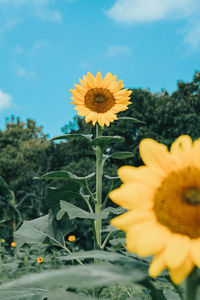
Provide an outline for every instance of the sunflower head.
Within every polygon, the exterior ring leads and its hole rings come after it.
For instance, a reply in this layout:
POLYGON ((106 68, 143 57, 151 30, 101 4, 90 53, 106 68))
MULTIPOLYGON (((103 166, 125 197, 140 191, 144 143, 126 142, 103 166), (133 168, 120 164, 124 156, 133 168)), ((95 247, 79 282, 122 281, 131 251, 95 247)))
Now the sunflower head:
POLYGON ((70 98, 74 101, 71 103, 77 105, 74 109, 78 111, 78 115, 85 117, 85 122, 90 122, 94 125, 97 123, 102 127, 111 125, 110 123, 117 119, 116 113, 126 110, 131 102, 129 101, 130 97, 131 91, 127 89, 121 89, 125 86, 122 84, 122 80, 116 81, 116 75, 112 75, 111 73, 107 73, 104 79, 102 77, 100 72, 97 72, 96 78, 88 71, 87 76, 83 76, 83 79, 79 79, 81 85, 75 84, 75 89, 71 89, 70 92, 74 96, 70 98))
POLYGON ((15 242, 11 242, 11 247, 15 248, 16 247, 16 243, 15 242))
POLYGON ((179 284, 191 271, 195 266, 200 267, 200 138, 193 143, 189 136, 180 136, 172 145, 169 152, 165 145, 160 144, 153 140, 149 139, 144 139, 140 144, 140 154, 145 164, 144 166, 138 167, 125 166, 119 169, 119 175, 124 184, 121 187, 111 192, 110 197, 116 203, 128 209, 129 211, 111 221, 113 225, 126 232, 126 242, 128 250, 142 256, 155 255, 149 270, 150 275, 154 277, 159 275, 165 268, 169 269, 170 275, 172 280, 175 284, 179 284))
POLYGON ((38 263, 42 263, 43 262, 43 258, 42 257, 38 257, 37 260, 38 263))
POLYGON ((74 242, 76 240, 76 236, 74 235, 69 235, 68 238, 69 243, 70 242, 74 242))

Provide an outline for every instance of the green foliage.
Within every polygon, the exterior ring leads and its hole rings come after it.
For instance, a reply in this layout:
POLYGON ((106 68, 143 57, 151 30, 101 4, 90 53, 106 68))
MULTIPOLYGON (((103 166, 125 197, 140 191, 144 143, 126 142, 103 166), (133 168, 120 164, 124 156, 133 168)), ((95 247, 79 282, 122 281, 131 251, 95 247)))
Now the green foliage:
MULTIPOLYGON (((115 230, 108 225, 111 217, 123 213, 123 209, 115 207, 109 200, 108 193, 112 189, 120 184, 116 172, 121 165, 128 164, 137 166, 143 164, 139 155, 139 143, 144 137, 153 138, 169 147, 176 137, 183 134, 190 134, 194 140, 200 137, 200 73, 196 73, 192 83, 179 82, 177 91, 170 95, 164 91, 158 94, 154 94, 147 90, 133 89, 132 102, 128 110, 119 114, 119 120, 103 131, 103 136, 94 138, 95 134, 94 129, 90 124, 85 126, 83 119, 79 118, 74 119, 77 126, 66 126, 71 129, 69 133, 54 138, 47 142, 47 138, 32 120, 28 120, 26 124, 19 121, 7 123, 6 131, 0 133, 0 147, 1 151, 0 164, 0 190, 1 220, 0 227, 11 221, 13 232, 22 220, 20 210, 24 218, 29 219, 36 218, 30 221, 25 221, 15 234, 17 246, 22 247, 27 243, 39 245, 41 243, 65 250, 69 255, 61 255, 60 259, 65 267, 59 270, 26 276, 1 286, 0 295, 6 299, 12 299, 12 293, 18 288, 15 299, 44 299, 48 293, 48 299, 63 297, 75 299, 93 299, 91 289, 95 288, 95 295, 111 298, 111 294, 105 292, 105 287, 119 284, 128 285, 138 284, 141 289, 145 289, 149 299, 179 299, 178 292, 171 287, 171 292, 167 292, 168 280, 168 274, 164 273, 161 278, 151 279, 146 275, 150 259, 141 259, 135 255, 126 252, 124 234, 115 230), (104 202, 99 211, 96 210, 97 197, 95 176, 95 153, 100 153, 105 170, 102 193, 104 202), (92 249, 92 245, 96 243, 94 232, 102 221, 105 229, 101 231, 103 244, 100 240, 100 248, 107 251, 73 252, 65 236, 72 233, 78 236, 78 249, 92 249), (81 264, 66 268, 65 263, 73 262, 81 264), (67 140, 56 145, 53 140, 67 140), (42 216, 39 216, 49 210, 48 214, 42 216), (83 261, 89 264, 82 266, 83 261), (40 294, 40 288, 45 289, 40 294), (123 137, 117 135, 123 133, 123 137)), ((129 298, 135 299, 132 293, 129 298)), ((2 252, 1 258, 6 254, 2 252)))

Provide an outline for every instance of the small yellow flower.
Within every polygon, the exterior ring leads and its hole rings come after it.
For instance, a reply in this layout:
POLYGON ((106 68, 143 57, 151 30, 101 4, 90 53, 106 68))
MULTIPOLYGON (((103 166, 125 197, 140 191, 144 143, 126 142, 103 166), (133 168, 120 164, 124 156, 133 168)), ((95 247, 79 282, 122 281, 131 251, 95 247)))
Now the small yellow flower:
POLYGON ((70 242, 74 242, 76 238, 75 235, 70 235, 68 238, 69 243, 70 242))
POLYGON ((5 243, 5 239, 1 239, 1 243, 5 243))
POLYGON ((128 251, 136 253, 141 256, 146 256, 155 255, 149 270, 150 276, 155 277, 159 275, 164 269, 169 268, 170 276, 175 285, 181 283, 196 266, 200 269, 200 163, 200 139, 193 142, 189 136, 180 136, 172 145, 170 150, 164 145, 158 143, 151 139, 145 139, 141 142, 139 147, 141 156, 145 164, 144 166, 138 167, 125 166, 119 169, 118 173, 123 183, 121 187, 115 190, 110 193, 110 198, 117 204, 128 209, 129 211, 111 220, 111 224, 126 232, 126 243, 128 251))
POLYGON ((38 263, 42 263, 43 262, 43 258, 42 257, 38 257, 37 260, 38 263))
POLYGON ((76 105, 75 110, 77 110, 79 116, 85 117, 86 123, 90 122, 94 125, 97 123, 102 127, 111 125, 109 124, 117 119, 116 113, 126 110, 131 103, 130 98, 131 91, 127 89, 122 89, 124 86, 122 80, 116 81, 117 79, 116 75, 112 75, 111 73, 107 73, 103 80, 101 73, 98 71, 96 77, 89 72, 88 71, 87 76, 83 76, 83 79, 79 79, 81 85, 75 84, 75 89, 71 89, 70 91, 73 96, 72 98, 73 102, 72 104, 76 105))
POLYGON ((11 247, 14 247, 12 248, 16 247, 16 243, 15 242, 11 242, 11 247))

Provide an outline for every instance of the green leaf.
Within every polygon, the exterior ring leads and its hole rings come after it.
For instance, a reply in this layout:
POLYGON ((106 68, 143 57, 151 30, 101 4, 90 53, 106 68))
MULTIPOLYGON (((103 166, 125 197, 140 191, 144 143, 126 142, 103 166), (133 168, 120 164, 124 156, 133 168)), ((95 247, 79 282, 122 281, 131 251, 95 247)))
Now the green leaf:
POLYGON ((104 150, 109 144, 114 143, 123 143, 125 140, 125 138, 120 136, 101 136, 103 137, 94 138, 96 139, 92 140, 91 145, 94 146, 99 146, 102 150, 103 152, 104 150))
POLYGON ((60 205, 59 201, 62 200, 69 200, 76 199, 78 200, 83 198, 80 192, 79 193, 80 187, 80 186, 79 182, 75 182, 74 180, 68 180, 65 184, 58 188, 53 187, 49 187, 47 190, 45 198, 47 205, 50 208, 57 213, 58 210, 60 210, 60 205))
POLYGON ((18 288, 13 290, 7 291, 0 291, 0 299, 5 300, 41 300, 46 298, 47 294, 48 291, 44 289, 28 288, 26 286, 26 289, 20 289, 18 288))
POLYGON ((104 177, 110 180, 116 180, 121 178, 118 176, 116 176, 112 177, 114 176, 104 175, 104 177))
POLYGON ((131 123, 137 123, 146 124, 146 122, 144 122, 135 118, 129 117, 119 117, 118 120, 127 121, 131 123))
POLYGON ((112 154, 108 156, 108 158, 119 159, 125 159, 133 157, 133 153, 131 152, 116 152, 112 153, 112 154))
POLYGON ((90 142, 92 140, 92 136, 94 135, 91 134, 64 134, 66 135, 57 136, 49 140, 50 141, 58 140, 63 139, 67 139, 71 138, 82 137, 86 139, 86 140, 90 142))
POLYGON ((29 286, 33 287, 34 286, 45 288, 63 284, 67 287, 76 288, 92 288, 96 286, 111 286, 117 283, 124 284, 128 284, 139 281, 147 277, 147 266, 138 261, 132 261, 124 266, 121 264, 120 266, 107 263, 101 263, 94 265, 74 266, 57 270, 49 270, 38 274, 34 274, 26 275, 20 278, 4 284, 0 285, 0 291, 10 290, 16 288, 20 288, 29 286))
POLYGON ((112 207, 108 207, 104 209, 103 212, 106 212, 111 213, 117 215, 123 214, 123 213, 127 212, 127 209, 126 209, 122 207, 115 207, 117 208, 112 207))
POLYGON ((64 233, 61 229, 59 230, 58 226, 52 215, 51 211, 51 209, 49 214, 39 218, 29 221, 24 221, 21 227, 14 233, 14 237, 17 247, 21 247, 22 246, 26 243, 30 244, 47 242, 56 245, 60 245, 60 246, 64 245, 63 236, 69 232, 73 230, 73 228, 70 222, 69 223, 65 223, 67 227, 68 228, 63 228, 64 233))
POLYGON ((70 219, 79 218, 94 219, 103 218, 101 219, 105 219, 107 218, 109 213, 107 212, 100 214, 91 213, 84 210, 68 202, 64 201, 61 200, 60 203, 61 209, 65 211, 69 216, 70 219))
POLYGON ((93 250, 91 251, 84 251, 78 252, 64 256, 59 257, 60 260, 63 261, 68 261, 73 260, 78 258, 78 259, 82 260, 90 258, 94 258, 98 259, 111 261, 115 260, 119 260, 120 258, 124 258, 124 255, 119 254, 115 252, 111 252, 100 250, 93 250))
POLYGON ((46 238, 48 233, 48 226, 49 224, 48 219, 48 215, 45 215, 45 216, 29 221, 24 221, 21 227, 14 233, 14 237, 17 247, 21 247, 23 244, 28 243, 39 243, 43 242, 46 238))
POLYGON ((111 225, 106 226, 103 230, 102 228, 102 233, 105 232, 110 232, 119 231, 119 229, 111 225))
MULTIPOLYGON (((89 296, 90 295, 85 295, 78 293, 74 293, 66 291, 63 289, 61 289, 57 288, 53 290, 49 290, 48 295, 48 300, 62 300, 66 299, 75 300, 95 300, 97 299, 89 296)), ((101 300, 103 300, 102 297, 101 300)))
POLYGON ((121 245, 122 245, 126 243, 126 239, 124 238, 115 238, 117 239, 113 239, 109 240, 109 243, 114 246, 121 245))
POLYGON ((95 174, 96 173, 92 173, 84 177, 79 177, 72 173, 68 171, 64 171, 60 170, 62 171, 53 171, 45 174, 38 178, 39 179, 44 179, 61 180, 74 180, 80 182, 81 184, 85 184, 85 180, 92 178, 95 174))

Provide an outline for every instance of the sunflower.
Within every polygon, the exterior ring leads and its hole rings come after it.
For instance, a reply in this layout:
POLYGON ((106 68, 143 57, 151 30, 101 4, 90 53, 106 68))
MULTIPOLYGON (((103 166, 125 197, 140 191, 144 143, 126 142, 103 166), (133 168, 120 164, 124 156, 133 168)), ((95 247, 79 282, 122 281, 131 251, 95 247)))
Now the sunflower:
POLYGON ((69 243, 70 242, 74 242, 76 240, 76 236, 74 235, 69 235, 68 238, 69 243))
POLYGON ((145 139, 141 142, 139 147, 141 156, 145 164, 144 166, 138 167, 125 166, 120 168, 118 172, 123 183, 121 187, 111 192, 109 197, 117 204, 128 209, 128 211, 120 216, 112 220, 111 224, 126 232, 126 242, 128 251, 136 253, 141 256, 155 255, 149 269, 150 276, 155 277, 159 275, 164 269, 168 268, 172 281, 176 284, 181 283, 184 279, 192 270, 195 266, 200 267, 200 139, 193 142, 189 136, 183 135, 178 138, 172 145, 169 152, 166 146, 159 143, 151 139, 145 139))
POLYGON ((38 263, 42 263, 43 262, 43 258, 42 257, 38 257, 37 260, 38 263))
POLYGON ((130 97, 129 97, 132 92, 127 89, 122 89, 124 85, 122 84, 122 80, 116 81, 117 77, 112 75, 111 73, 107 73, 104 79, 102 79, 101 73, 97 72, 96 78, 88 71, 87 76, 83 76, 83 79, 79 79, 81 85, 75 84, 75 89, 71 89, 70 92, 74 96, 70 98, 74 101, 71 103, 77 105, 74 109, 78 111, 78 115, 85 117, 86 123, 91 121, 94 126, 98 122, 101 127, 104 127, 104 125, 109 126, 111 121, 112 122, 117 119, 116 113, 126 110, 131 102, 129 101, 130 97))

